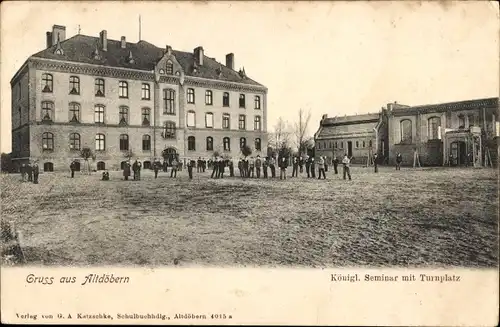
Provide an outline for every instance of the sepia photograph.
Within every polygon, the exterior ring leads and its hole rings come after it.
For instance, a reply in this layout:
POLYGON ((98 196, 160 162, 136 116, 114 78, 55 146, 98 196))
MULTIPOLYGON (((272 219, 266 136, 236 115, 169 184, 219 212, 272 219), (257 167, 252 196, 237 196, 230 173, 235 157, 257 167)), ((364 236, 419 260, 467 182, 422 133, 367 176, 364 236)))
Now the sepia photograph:
MULTIPOLYGON (((386 2, 215 2, 6 2, 1 6, 1 268, 73 268, 90 267, 161 268, 440 269, 499 269, 498 168, 500 149, 499 64, 499 10, 494 2, 386 2)), ((354 275, 332 274, 331 279, 349 281, 354 275)), ((86 274, 83 283, 96 283, 100 276, 86 274)), ((388 276, 362 277, 368 280, 394 281, 388 276)), ((119 282, 129 282, 122 274, 119 282)))

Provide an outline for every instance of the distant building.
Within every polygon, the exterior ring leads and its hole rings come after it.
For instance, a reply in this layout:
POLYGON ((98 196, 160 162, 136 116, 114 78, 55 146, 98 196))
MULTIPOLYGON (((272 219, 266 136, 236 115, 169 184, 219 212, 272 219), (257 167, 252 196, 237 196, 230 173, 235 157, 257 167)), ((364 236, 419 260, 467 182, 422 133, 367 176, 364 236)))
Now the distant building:
POLYGON ((29 57, 11 80, 12 96, 12 157, 17 166, 28 160, 38 160, 45 171, 66 170, 71 160, 79 158, 82 147, 90 147, 96 156, 91 165, 96 169, 120 169, 129 151, 147 167, 156 158, 161 158, 163 150, 169 154, 169 159, 178 154, 181 159, 209 157, 216 151, 225 156, 239 157, 241 145, 249 145, 256 154, 265 153, 267 146, 267 88, 247 76, 244 70, 234 71, 234 53, 227 54, 225 65, 205 55, 203 47, 196 47, 192 53, 173 50, 168 44, 163 50, 143 40, 136 43, 109 39, 105 30, 97 37, 78 34, 66 40, 66 27, 54 25, 52 31, 47 33, 47 48, 29 57))
POLYGON ((368 156, 376 153, 387 163, 393 164, 397 153, 401 153, 403 158, 403 164, 413 165, 415 150, 422 165, 432 166, 452 164, 457 165, 464 165, 469 160, 468 156, 472 153, 474 160, 474 165, 479 166, 483 164, 485 159, 490 159, 496 165, 498 154, 497 150, 498 136, 498 98, 481 99, 437 104, 414 106, 401 105, 396 103, 390 103, 378 113, 329 118, 325 114, 320 123, 320 127, 315 136, 316 155, 341 156, 345 153, 354 156, 353 163, 366 163, 368 156))

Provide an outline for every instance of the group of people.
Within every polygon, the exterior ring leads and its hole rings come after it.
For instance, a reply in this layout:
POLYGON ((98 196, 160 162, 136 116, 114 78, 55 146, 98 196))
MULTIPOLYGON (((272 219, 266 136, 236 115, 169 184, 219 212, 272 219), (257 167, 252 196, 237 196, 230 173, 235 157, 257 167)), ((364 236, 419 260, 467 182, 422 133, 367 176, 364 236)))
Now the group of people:
POLYGON ((40 170, 37 162, 36 161, 32 162, 31 161, 26 164, 23 163, 20 168, 21 177, 23 182, 27 180, 29 182, 31 182, 35 184, 38 184, 39 174, 40 170))
MULTIPOLYGON (((137 160, 136 159, 132 165, 131 166, 130 162, 125 162, 123 169, 123 172, 124 180, 128 180, 131 174, 131 170, 133 173, 133 180, 140 180, 141 175, 142 163, 137 160)), ((106 170, 105 172, 103 172, 103 180, 109 180, 109 172, 108 174, 106 170), (105 178, 104 173, 107 173, 105 178)))

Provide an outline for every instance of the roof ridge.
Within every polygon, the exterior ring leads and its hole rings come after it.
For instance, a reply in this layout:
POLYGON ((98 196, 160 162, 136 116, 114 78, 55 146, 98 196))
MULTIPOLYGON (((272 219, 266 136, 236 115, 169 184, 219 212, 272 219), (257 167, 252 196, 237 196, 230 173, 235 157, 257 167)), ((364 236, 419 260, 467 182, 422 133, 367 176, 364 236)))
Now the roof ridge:
POLYGON ((481 98, 465 100, 454 101, 438 103, 433 103, 420 105, 410 106, 410 108, 416 108, 434 106, 445 105, 449 105, 467 102, 473 102, 488 101, 497 100, 498 102, 499 97, 490 97, 488 98, 481 98))

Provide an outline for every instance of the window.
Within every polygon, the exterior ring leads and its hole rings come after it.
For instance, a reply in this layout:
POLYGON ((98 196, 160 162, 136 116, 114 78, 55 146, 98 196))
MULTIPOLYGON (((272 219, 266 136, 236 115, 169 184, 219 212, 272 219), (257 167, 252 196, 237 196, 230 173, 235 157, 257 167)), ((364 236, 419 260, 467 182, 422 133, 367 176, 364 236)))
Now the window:
POLYGON ((150 151, 151 149, 151 139, 150 135, 143 135, 142 140, 142 150, 145 151, 150 151))
POLYGON ((195 94, 194 89, 190 88, 188 88, 187 91, 187 103, 189 103, 194 104, 195 102, 195 94))
POLYGON ((54 105, 52 102, 44 101, 46 102, 42 102, 42 120, 51 121, 53 120, 53 113, 54 105))
POLYGON ((329 146, 327 147, 332 148, 332 143, 333 142, 329 141, 329 146))
POLYGON ((224 137, 223 140, 223 147, 224 151, 230 151, 230 138, 228 137, 224 137))
POLYGON ((239 99, 239 107, 241 108, 245 108, 245 96, 244 94, 240 94, 239 99))
POLYGON ((230 114, 223 114, 222 128, 225 129, 230 129, 230 114))
POLYGON ((340 147, 342 150, 344 146, 342 140, 340 143, 340 147))
POLYGON ((95 80, 95 96, 105 97, 105 83, 104 79, 98 78, 96 79, 95 80))
POLYGON ((176 127, 175 122, 169 121, 168 121, 164 123, 164 132, 163 137, 166 138, 175 138, 176 136, 176 127))
POLYGON ((242 148, 246 146, 246 139, 245 137, 241 137, 240 140, 240 148, 242 148))
POLYGON ((95 123, 104 123, 104 105, 98 104, 99 105, 95 105, 94 112, 94 119, 95 123))
POLYGON ((458 114, 459 124, 459 128, 465 128, 465 116, 461 114, 459 116, 458 114))
POLYGON ((261 140, 260 138, 256 138, 255 141, 255 150, 257 151, 261 151, 261 140))
POLYGON ((213 117, 213 113, 206 113, 205 119, 206 123, 206 127, 209 128, 213 128, 213 122, 214 124, 213 117))
POLYGON ((71 133, 69 137, 70 145, 70 149, 73 150, 80 150, 81 143, 81 139, 80 134, 76 133, 71 133))
POLYGON ((260 131, 261 129, 261 117, 259 116, 255 116, 254 119, 254 130, 260 131))
POLYGON ((195 137, 193 136, 189 136, 188 139, 188 150, 193 151, 195 150, 195 137))
POLYGON ((371 149, 372 145, 372 140, 369 140, 369 146, 371 149))
POLYGON ((119 146, 121 151, 125 151, 129 150, 129 136, 126 134, 121 134, 119 140, 119 146))
POLYGON ((80 104, 76 103, 70 103, 69 106, 69 116, 70 122, 79 122, 80 120, 80 104))
POLYGON ((122 98, 128 98, 128 83, 125 81, 119 81, 119 97, 122 98))
POLYGON ((163 90, 164 114, 169 114, 174 115, 175 113, 175 91, 171 89, 165 89, 163 90))
POLYGON ((205 104, 208 105, 212 105, 213 103, 213 94, 211 90, 206 90, 205 95, 205 104))
POLYGON ((166 74, 173 74, 173 63, 171 61, 167 61, 166 66, 166 74))
POLYGON ((195 112, 193 111, 188 111, 187 116, 187 126, 190 127, 195 127, 195 112))
POLYGON ((54 168, 54 166, 52 162, 45 162, 43 166, 44 172, 53 172, 54 168))
POLYGON ((98 151, 104 151, 105 149, 105 135, 100 133, 96 135, 95 140, 95 150, 98 151))
POLYGON ((475 118, 474 114, 469 114, 468 117, 468 123, 469 129, 472 125, 473 127, 475 123, 475 118))
POLYGON ((334 142, 334 147, 335 149, 338 148, 338 142, 334 142))
POLYGON ((80 94, 80 82, 79 77, 74 76, 70 76, 69 81, 69 86, 70 94, 74 94, 76 95, 80 94))
POLYGON ((256 109, 261 109, 260 96, 255 96, 254 100, 255 108, 256 109))
POLYGON ((239 115, 239 129, 242 130, 246 129, 246 119, 245 115, 239 115))
POLYGON ((53 76, 50 74, 45 73, 43 74, 42 75, 42 92, 48 93, 52 93, 53 91, 53 76))
POLYGON ((439 130, 439 126, 441 125, 441 121, 440 117, 432 117, 428 119, 428 139, 430 140, 439 139, 439 134, 438 136, 439 130))
POLYGON ((19 126, 23 125, 22 124, 22 109, 20 106, 18 109, 18 114, 19 126))
POLYGON ((321 149, 321 143, 318 142, 317 145, 318 150, 321 149))
POLYGON ((127 125, 128 123, 128 107, 124 106, 120 106, 119 109, 119 124, 122 125, 127 125))
POLYGON ((159 72, 161 74, 165 74, 165 70, 164 69, 160 69, 159 72))
POLYGON ((143 83, 141 89, 141 96, 142 100, 150 100, 150 85, 146 83, 143 83))
POLYGON ((225 107, 229 107, 230 105, 230 97, 228 92, 224 92, 223 95, 223 106, 225 107))
POLYGON ((97 170, 105 170, 105 162, 101 161, 97 162, 97 170))
POLYGON ((148 108, 142 108, 142 125, 145 126, 149 126, 150 124, 150 109, 148 108))
POLYGON ((43 151, 52 151, 54 148, 54 137, 52 133, 48 132, 44 132, 42 135, 42 147, 43 151))
POLYGON ((407 120, 403 120, 400 122, 401 136, 401 143, 404 144, 411 144, 412 142, 412 123, 411 121, 406 119, 407 120))
POLYGON ((206 138, 206 150, 209 151, 213 151, 213 138, 209 136, 209 137, 206 138))
POLYGON ((365 148, 366 146, 365 141, 362 141, 362 148, 365 148))
POLYGON ((18 83, 17 86, 17 91, 18 89, 17 96, 18 100, 20 100, 22 96, 22 88, 21 83, 18 83))

